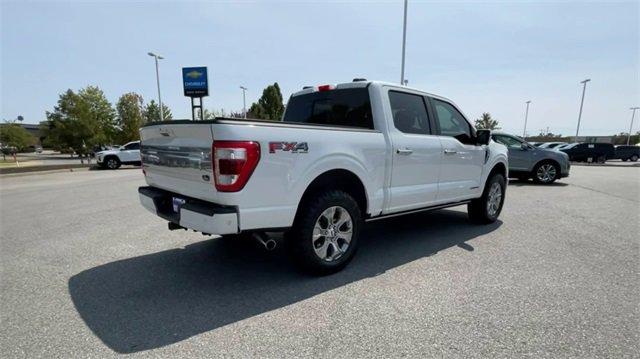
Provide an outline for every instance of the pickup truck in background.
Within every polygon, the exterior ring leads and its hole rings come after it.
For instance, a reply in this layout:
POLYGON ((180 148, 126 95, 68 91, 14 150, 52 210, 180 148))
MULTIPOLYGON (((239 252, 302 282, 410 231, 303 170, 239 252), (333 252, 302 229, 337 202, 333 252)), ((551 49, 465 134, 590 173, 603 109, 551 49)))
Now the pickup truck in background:
POLYGON ((270 248, 275 244, 265 233, 282 232, 293 259, 302 269, 317 274, 333 273, 343 268, 354 256, 364 222, 405 214, 467 204, 470 220, 480 223, 492 223, 498 218, 504 202, 508 167, 506 147, 491 140, 489 130, 476 131, 459 109, 448 99, 399 85, 358 79, 348 83, 308 87, 290 96, 282 122, 218 118, 206 121, 172 121, 149 124, 140 129, 142 166, 147 185, 139 188, 140 201, 146 209, 168 221, 170 229, 191 229, 208 234, 235 236, 248 233, 270 248))

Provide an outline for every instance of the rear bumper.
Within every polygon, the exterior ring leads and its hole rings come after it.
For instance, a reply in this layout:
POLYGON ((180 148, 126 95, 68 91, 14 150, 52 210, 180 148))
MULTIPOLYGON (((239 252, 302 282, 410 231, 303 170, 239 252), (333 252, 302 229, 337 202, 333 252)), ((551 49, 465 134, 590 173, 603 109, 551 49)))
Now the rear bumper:
POLYGON ((209 234, 234 234, 239 232, 238 221, 238 213, 236 207, 223 206, 184 196, 149 186, 145 186, 138 189, 141 204, 149 211, 166 220, 186 228, 209 234), (174 196, 183 199, 185 203, 181 205, 178 212, 174 212, 173 207, 173 200, 174 196))

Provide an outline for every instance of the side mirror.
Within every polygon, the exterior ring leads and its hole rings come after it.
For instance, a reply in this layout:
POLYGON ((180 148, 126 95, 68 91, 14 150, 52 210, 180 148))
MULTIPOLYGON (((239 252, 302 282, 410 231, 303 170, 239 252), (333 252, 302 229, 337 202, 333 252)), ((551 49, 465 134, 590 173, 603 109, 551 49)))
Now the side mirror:
POLYGON ((521 149, 526 151, 527 150, 531 149, 530 148, 528 144, 526 143, 522 143, 521 145, 521 149))
POLYGON ((477 130, 476 133, 476 144, 479 145, 488 145, 490 141, 491 131, 489 130, 483 129, 481 130, 477 130))

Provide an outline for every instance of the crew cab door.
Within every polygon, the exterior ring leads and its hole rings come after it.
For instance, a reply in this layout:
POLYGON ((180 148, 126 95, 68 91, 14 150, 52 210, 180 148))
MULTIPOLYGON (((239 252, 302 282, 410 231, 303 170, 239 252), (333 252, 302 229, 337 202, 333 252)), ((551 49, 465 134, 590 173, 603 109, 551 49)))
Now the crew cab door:
POLYGON ((428 98, 436 118, 436 125, 442 147, 442 160, 439 181, 438 202, 444 203, 463 200, 475 197, 482 192, 480 185, 485 158, 485 148, 475 144, 475 132, 472 126, 455 106, 444 100, 433 98, 428 98))
POLYGON ((387 93, 389 99, 387 112, 392 120, 388 123, 389 133, 392 144, 392 165, 389 201, 385 213, 404 211, 429 206, 437 200, 438 188, 438 179, 442 150, 439 138, 432 133, 432 122, 429 118, 427 107, 426 98, 420 94, 391 89, 387 93))

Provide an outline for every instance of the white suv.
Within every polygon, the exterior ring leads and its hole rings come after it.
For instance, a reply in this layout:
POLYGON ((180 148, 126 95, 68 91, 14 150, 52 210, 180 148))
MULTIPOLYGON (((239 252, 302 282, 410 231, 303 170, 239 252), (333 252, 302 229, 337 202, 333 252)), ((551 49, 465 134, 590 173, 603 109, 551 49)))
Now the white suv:
POLYGON ((122 164, 141 165, 140 146, 140 141, 134 141, 126 144, 117 149, 103 151, 96 153, 96 159, 99 166, 103 168, 114 169, 118 169, 122 164))

